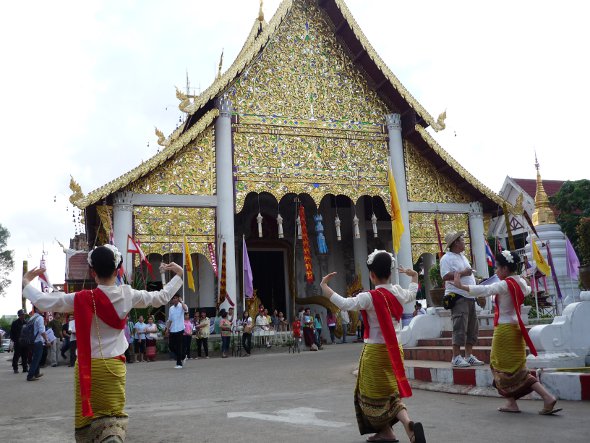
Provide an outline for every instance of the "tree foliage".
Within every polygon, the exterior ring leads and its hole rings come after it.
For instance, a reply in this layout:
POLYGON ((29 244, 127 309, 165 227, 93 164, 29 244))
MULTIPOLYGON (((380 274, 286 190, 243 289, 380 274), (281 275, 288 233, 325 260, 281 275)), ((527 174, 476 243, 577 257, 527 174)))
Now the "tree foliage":
POLYGON ((590 216, 590 180, 583 179, 575 181, 566 181, 557 193, 550 198, 550 202, 559 212, 557 220, 563 231, 568 237, 579 255, 578 235, 576 229, 581 218, 590 216))
POLYGON ((14 264, 13 251, 6 249, 7 241, 10 236, 9 231, 0 224, 0 295, 4 295, 5 289, 11 284, 11 280, 8 278, 9 272, 13 270, 14 264))

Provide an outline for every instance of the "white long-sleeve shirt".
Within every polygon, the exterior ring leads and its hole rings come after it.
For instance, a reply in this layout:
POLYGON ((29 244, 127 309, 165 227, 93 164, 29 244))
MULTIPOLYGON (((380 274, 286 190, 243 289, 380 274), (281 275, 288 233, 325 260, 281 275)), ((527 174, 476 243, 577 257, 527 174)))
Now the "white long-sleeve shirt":
MULTIPOLYGON (((124 318, 132 308, 137 307, 142 308, 150 305, 156 307, 166 304, 182 286, 183 280, 178 276, 174 276, 161 291, 155 291, 135 290, 128 285, 114 286, 107 286, 99 285, 98 287, 110 300, 120 318, 124 318)), ((92 358, 112 358, 123 354, 128 347, 128 342, 125 336, 124 330, 113 329, 98 317, 98 326, 101 340, 99 345, 94 318, 91 328, 90 335, 92 354, 92 358), (102 355, 100 350, 102 346, 102 355)), ((23 295, 42 310, 56 312, 74 312, 74 299, 75 293, 68 294, 61 292, 44 293, 39 290, 29 283, 23 290, 23 295)))
MULTIPOLYGON (((518 320, 512 298, 509 292, 507 282, 504 280, 490 285, 469 285, 469 291, 471 295, 475 297, 490 296, 497 294, 499 307, 499 313, 498 324, 518 324, 518 320)), ((525 280, 519 276, 515 277, 525 296, 529 295, 531 293, 531 289, 525 280)))
MULTIPOLYGON (((384 344, 385 342, 373 303, 371 294, 368 292, 362 292, 353 297, 345 298, 335 293, 330 297, 330 301, 342 310, 351 311, 365 310, 367 313, 367 317, 369 325, 369 338, 364 340, 365 343, 374 344, 384 344)), ((403 305, 411 302, 415 300, 418 287, 418 283, 410 283, 408 289, 404 289, 398 285, 387 284, 375 286, 378 288, 383 288, 391 292, 398 301, 403 305)))

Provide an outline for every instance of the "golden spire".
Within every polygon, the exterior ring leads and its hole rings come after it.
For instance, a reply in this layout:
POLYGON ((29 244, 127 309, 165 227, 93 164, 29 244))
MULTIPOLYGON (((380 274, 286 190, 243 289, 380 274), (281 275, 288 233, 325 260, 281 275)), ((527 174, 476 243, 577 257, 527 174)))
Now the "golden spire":
POLYGON ((264 0, 260 0, 260 4, 258 20, 262 23, 264 22, 263 2, 263 1, 264 0))
POLYGON ((535 152, 535 165, 537 172, 537 177, 535 201, 535 210, 532 216, 532 221, 535 226, 547 224, 555 224, 556 222, 554 213, 550 207, 549 200, 543 185, 540 173, 540 166, 535 152))
POLYGON ((222 48, 222 52, 220 58, 218 69, 217 79, 219 79, 221 76, 222 69, 223 63, 223 59, 224 51, 222 48))

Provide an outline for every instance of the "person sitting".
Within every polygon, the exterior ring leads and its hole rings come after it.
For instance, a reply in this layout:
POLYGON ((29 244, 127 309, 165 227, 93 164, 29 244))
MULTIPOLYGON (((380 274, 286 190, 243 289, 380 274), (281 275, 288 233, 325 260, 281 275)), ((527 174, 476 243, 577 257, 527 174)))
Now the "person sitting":
POLYGON ((420 302, 416 302, 415 304, 415 308, 413 314, 413 316, 422 315, 426 314, 426 311, 423 307, 422 309, 422 305, 420 302))

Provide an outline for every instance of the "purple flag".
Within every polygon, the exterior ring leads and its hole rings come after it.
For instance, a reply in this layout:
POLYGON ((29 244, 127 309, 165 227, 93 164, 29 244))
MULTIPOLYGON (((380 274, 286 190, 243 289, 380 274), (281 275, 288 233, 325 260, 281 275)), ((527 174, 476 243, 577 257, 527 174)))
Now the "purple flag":
POLYGON ((546 245, 548 262, 550 266, 552 275, 556 289, 557 294, 559 299, 563 298, 561 292, 560 287, 558 281, 557 274, 555 270, 554 265, 552 258, 551 252, 549 246, 549 242, 547 242, 546 245))
POLYGON ((571 243, 566 235, 566 250, 567 272, 568 276, 573 279, 578 281, 579 275, 579 268, 580 264, 579 260, 571 243))
POLYGON ((245 297, 249 299, 253 297, 253 278, 252 271, 247 250, 245 241, 245 237, 243 237, 243 277, 244 281, 243 282, 245 297))

